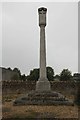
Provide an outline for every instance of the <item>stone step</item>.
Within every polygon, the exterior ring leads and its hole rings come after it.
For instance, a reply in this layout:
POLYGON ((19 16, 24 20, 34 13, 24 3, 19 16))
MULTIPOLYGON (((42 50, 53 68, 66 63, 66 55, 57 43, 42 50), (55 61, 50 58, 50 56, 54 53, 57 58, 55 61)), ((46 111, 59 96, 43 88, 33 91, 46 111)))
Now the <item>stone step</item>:
POLYGON ((33 92, 28 93, 28 94, 16 99, 13 103, 13 105, 74 105, 73 101, 71 101, 66 98, 61 94, 56 92, 50 91, 52 92, 45 92, 47 91, 43 92, 31 91, 33 92))

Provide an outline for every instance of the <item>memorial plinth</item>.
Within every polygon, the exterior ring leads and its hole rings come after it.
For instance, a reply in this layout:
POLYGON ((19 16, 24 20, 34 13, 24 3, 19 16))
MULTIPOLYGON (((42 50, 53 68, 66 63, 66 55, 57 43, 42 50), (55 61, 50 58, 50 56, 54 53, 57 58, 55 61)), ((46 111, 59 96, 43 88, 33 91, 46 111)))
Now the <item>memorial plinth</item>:
POLYGON ((46 19, 46 15, 47 9, 43 7, 38 9, 39 17, 40 34, 40 68, 39 79, 36 83, 36 90, 32 91, 25 95, 21 97, 16 99, 13 104, 14 105, 74 105, 72 101, 70 101, 63 96, 62 94, 52 91, 51 92, 50 82, 48 81, 46 73, 47 73, 46 70, 46 48, 45 37, 45 33, 46 19))

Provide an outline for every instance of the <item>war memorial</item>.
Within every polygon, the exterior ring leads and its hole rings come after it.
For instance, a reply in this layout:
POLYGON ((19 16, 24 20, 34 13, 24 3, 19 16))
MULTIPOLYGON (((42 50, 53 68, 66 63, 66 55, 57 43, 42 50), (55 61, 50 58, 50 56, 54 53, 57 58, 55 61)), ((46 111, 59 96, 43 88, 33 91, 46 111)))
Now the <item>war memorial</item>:
POLYGON ((42 7, 38 9, 39 19, 40 35, 40 68, 39 79, 36 83, 36 87, 35 90, 28 92, 30 93, 26 93, 26 95, 20 96, 22 97, 16 99, 13 103, 14 106, 19 105, 74 105, 74 102, 70 100, 69 100, 62 95, 62 94, 55 91, 52 91, 51 88, 50 83, 47 78, 46 71, 46 44, 45 35, 46 19, 47 8, 42 7))

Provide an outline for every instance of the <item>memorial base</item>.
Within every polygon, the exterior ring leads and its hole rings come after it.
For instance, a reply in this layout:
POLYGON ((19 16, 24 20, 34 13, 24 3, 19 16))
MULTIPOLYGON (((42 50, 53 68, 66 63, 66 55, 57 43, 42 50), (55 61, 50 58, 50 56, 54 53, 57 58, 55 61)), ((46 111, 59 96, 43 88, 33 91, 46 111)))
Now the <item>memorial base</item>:
POLYGON ((45 79, 41 79, 36 82, 36 91, 50 91, 51 90, 50 85, 50 83, 47 78, 45 79))
POLYGON ((31 91, 31 92, 21 97, 16 99, 13 103, 14 106, 27 105, 72 105, 70 106, 74 105, 73 101, 71 101, 66 98, 61 94, 56 92, 50 91, 41 91, 43 92, 39 91, 31 91))

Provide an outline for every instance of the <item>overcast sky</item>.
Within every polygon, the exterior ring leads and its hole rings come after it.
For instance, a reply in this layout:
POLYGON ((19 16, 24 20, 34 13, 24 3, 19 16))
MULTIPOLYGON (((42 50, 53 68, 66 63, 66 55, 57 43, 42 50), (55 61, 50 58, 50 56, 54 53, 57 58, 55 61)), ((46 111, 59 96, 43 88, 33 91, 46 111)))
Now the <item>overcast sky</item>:
POLYGON ((39 68, 39 55, 40 29, 38 23, 38 8, 43 6, 47 8, 48 9, 47 14, 47 25, 45 30, 46 34, 46 46, 47 52, 46 50, 47 58, 47 66, 51 66, 54 69, 55 73, 55 74, 59 74, 64 68, 67 68, 73 72, 78 72, 78 6, 76 2, 69 3, 65 2, 66 3, 61 2, 43 3, 17 3, 13 2, 15 3, 3 3, 2 14, 2 66, 5 67, 10 67, 13 69, 14 67, 18 67, 20 69, 21 73, 29 74, 30 69, 39 68))

